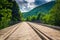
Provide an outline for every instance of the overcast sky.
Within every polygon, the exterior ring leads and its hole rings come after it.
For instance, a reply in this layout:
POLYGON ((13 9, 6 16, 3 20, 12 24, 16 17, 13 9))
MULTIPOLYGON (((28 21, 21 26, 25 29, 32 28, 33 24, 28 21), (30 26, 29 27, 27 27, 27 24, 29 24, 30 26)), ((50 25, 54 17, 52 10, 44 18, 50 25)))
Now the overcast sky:
POLYGON ((18 4, 20 8, 21 12, 27 12, 38 6, 51 1, 52 0, 16 0, 16 1, 18 4))

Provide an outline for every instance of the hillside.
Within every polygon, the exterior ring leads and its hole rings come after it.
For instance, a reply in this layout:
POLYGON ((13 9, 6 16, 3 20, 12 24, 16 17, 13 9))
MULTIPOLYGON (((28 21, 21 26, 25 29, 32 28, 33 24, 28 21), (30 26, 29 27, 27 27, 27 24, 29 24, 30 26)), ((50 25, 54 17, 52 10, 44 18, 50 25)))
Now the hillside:
POLYGON ((42 18, 44 18, 44 22, 48 24, 50 24, 60 26, 60 0, 56 0, 56 3, 55 4, 50 11, 49 14, 46 15, 42 18))
MULTIPOLYGON (((38 17, 38 18, 40 21, 42 23, 51 25, 60 26, 60 0, 56 0, 55 3, 55 5, 51 8, 52 9, 48 11, 50 12, 44 14, 43 16, 43 14, 39 14, 38 17)), ((52 4, 51 3, 51 5, 52 5, 52 4)), ((48 5, 48 7, 49 7, 49 6, 48 5)))
POLYGON ((37 13, 41 12, 45 12, 43 13, 47 12, 54 6, 55 2, 56 1, 53 1, 49 2, 40 6, 37 7, 28 12, 24 13, 23 14, 24 19, 25 18, 29 16, 36 15, 37 15, 37 13))

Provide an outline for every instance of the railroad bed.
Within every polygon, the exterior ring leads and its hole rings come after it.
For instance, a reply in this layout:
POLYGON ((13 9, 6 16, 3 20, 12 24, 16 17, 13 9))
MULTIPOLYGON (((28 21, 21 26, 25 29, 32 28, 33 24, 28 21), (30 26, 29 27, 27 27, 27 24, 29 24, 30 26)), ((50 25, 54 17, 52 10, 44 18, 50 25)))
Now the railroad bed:
MULTIPOLYGON (((58 30, 58 34, 55 35, 59 35, 59 37, 57 38, 53 36, 52 37, 50 33, 50 35, 48 34, 49 32, 48 33, 45 31, 42 30, 43 28, 40 27, 36 24, 29 22, 24 22, 16 24, 14 28, 10 30, 0 37, 0 40, 58 40, 56 39, 60 40, 60 37, 59 39, 60 35, 59 33, 60 33, 58 30), (39 29, 40 28, 42 29, 39 29)), ((51 28, 50 30, 52 31, 51 28)), ((44 29, 45 30, 47 28, 44 29)), ((53 28, 53 30, 54 30, 54 29, 53 28)), ((47 31, 48 31, 48 30, 47 29, 47 31)), ((56 30, 55 29, 55 31, 56 31, 56 30)))

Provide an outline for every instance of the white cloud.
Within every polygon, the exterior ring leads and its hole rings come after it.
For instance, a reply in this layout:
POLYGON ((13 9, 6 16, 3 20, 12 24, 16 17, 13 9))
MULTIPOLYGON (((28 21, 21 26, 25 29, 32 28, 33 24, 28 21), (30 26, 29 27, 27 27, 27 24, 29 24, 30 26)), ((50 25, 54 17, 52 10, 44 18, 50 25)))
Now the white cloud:
POLYGON ((21 12, 27 12, 31 10, 37 6, 33 3, 31 4, 32 3, 28 3, 27 6, 24 5, 21 10, 21 12))
MULTIPOLYGON (((20 8, 21 12, 27 12, 31 10, 37 6, 39 6, 35 4, 35 0, 16 0, 16 1, 18 4, 20 8), (25 3, 26 2, 28 3, 25 3)), ((52 0, 45 0, 43 1, 49 2, 52 0)), ((43 0, 39 1, 41 2, 43 0)))
POLYGON ((33 2, 35 2, 35 0, 24 0, 30 3, 33 2))
POLYGON ((28 3, 28 8, 32 8, 31 9, 35 8, 36 5, 35 4, 31 5, 32 4, 28 3))
POLYGON ((23 2, 23 0, 19 0, 17 1, 23 2))
POLYGON ((53 1, 51 0, 44 0, 48 2, 53 1))

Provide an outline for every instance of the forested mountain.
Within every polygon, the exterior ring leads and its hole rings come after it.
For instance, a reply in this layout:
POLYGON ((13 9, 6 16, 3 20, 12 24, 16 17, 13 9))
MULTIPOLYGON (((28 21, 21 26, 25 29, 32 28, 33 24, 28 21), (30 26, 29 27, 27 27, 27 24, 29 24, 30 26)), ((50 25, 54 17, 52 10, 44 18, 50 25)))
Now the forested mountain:
POLYGON ((37 7, 32 10, 28 12, 23 14, 23 17, 19 9, 18 5, 15 0, 0 0, 0 29, 7 27, 10 25, 14 24, 21 21, 37 21, 38 20, 42 23, 54 25, 60 26, 60 0, 52 1, 37 7))
POLYGON ((28 21, 38 21, 39 20, 41 23, 45 23, 45 24, 57 25, 57 26, 60 26, 60 0, 55 0, 55 2, 50 2, 39 7, 36 8, 27 13, 23 14, 25 19, 23 19, 28 21), (49 4, 51 4, 49 5, 49 4), (48 9, 48 8, 50 8, 48 9), (29 15, 31 15, 29 16, 29 15), (47 6, 48 5, 48 6, 47 6), (52 5, 52 6, 51 6, 52 5), (50 10, 49 9, 50 9, 50 10), (25 15, 26 14, 26 15, 25 15))
POLYGON ((56 0, 56 2, 54 6, 53 7, 52 9, 51 7, 51 11, 50 9, 49 13, 42 17, 43 23, 45 23, 55 25, 60 26, 60 0, 56 0))
POLYGON ((30 11, 23 14, 24 18, 28 18, 26 17, 36 15, 40 12, 42 12, 46 13, 47 12, 54 6, 55 2, 56 1, 53 1, 49 2, 45 4, 39 6, 35 8, 30 11))
POLYGON ((20 21, 20 13, 18 5, 15 0, 0 0, 0 29, 4 28, 8 26, 12 23, 13 24, 15 22, 20 21))

